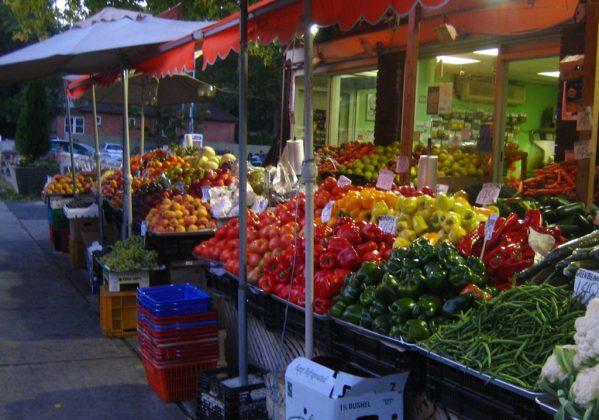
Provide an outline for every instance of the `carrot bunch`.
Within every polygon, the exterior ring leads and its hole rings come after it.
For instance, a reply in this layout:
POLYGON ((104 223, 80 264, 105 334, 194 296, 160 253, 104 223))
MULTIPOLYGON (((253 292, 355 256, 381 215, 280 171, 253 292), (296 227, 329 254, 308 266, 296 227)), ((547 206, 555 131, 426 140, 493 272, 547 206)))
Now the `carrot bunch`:
POLYGON ((535 176, 526 180, 522 181, 521 190, 524 195, 529 196, 552 195, 568 195, 574 193, 576 184, 576 161, 567 161, 558 163, 539 169, 535 170, 535 176))

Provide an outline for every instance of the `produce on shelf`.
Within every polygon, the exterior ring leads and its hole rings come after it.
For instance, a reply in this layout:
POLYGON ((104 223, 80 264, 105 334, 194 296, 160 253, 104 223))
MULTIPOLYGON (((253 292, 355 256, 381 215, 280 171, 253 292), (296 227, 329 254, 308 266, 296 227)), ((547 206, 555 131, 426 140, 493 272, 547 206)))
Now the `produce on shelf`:
POLYGON ((146 218, 149 224, 148 227, 151 231, 159 233, 186 232, 194 232, 206 229, 212 229, 216 227, 216 223, 211 217, 207 207, 199 199, 187 194, 173 196, 172 200, 166 197, 159 206, 151 209, 146 218))
POLYGON ((363 143, 355 141, 353 142, 347 142, 337 146, 332 146, 326 145, 322 148, 316 150, 315 154, 321 157, 321 161, 319 167, 319 173, 336 173, 338 172, 349 174, 353 173, 353 171, 348 173, 349 165, 360 158, 373 154, 377 149, 377 147, 370 143, 363 143))
POLYGON ((187 189, 187 192, 195 197, 202 198, 202 188, 229 186, 238 181, 238 178, 234 176, 229 169, 222 169, 221 168, 214 170, 207 170, 204 172, 202 177, 194 179, 187 189))
POLYGON ((526 180, 522 181, 522 191, 523 195, 528 196, 555 195, 564 195, 573 200, 576 198, 575 190, 576 186, 576 173, 577 163, 574 161, 566 161, 547 166, 543 168, 535 170, 535 176, 526 180))
POLYGON ((435 353, 517 386, 530 390, 537 390, 537 383, 543 364, 552 351, 555 345, 572 342, 575 319, 584 314, 583 306, 571 298, 571 292, 564 287, 557 287, 549 285, 524 285, 503 292, 491 300, 470 311, 460 315, 458 320, 451 324, 443 325, 427 340, 421 341, 420 345, 435 353))
POLYGON ((149 183, 151 184, 141 186, 138 190, 134 191, 132 195, 132 202, 133 220, 137 223, 141 223, 152 209, 159 206, 165 198, 171 198, 182 193, 176 189, 171 190, 166 188, 161 184, 156 182, 149 183))
POLYGON ((355 220, 360 221, 367 221, 373 223, 377 223, 378 219, 381 215, 390 215, 394 214, 399 195, 389 191, 383 191, 372 188, 364 188, 358 190, 348 191, 343 196, 336 200, 332 210, 332 215, 330 221, 326 223, 333 226, 336 222, 338 217, 350 217, 355 220))
MULTIPOLYGON (((490 154, 467 149, 451 148, 436 145, 432 147, 432 155, 438 156, 437 176, 442 177, 451 176, 455 177, 474 176, 484 176, 489 175, 490 171, 488 163, 490 154)), ((420 155, 426 154, 426 146, 420 142, 414 149, 412 156, 412 178, 416 178, 416 170, 420 155)))
POLYGON ((575 273, 580 268, 585 268, 591 270, 599 269, 599 231, 596 230, 586 235, 563 244, 554 249, 538 263, 520 273, 516 277, 518 282, 529 282, 535 284, 547 283, 556 285, 569 284, 570 288, 573 288, 575 273))
MULTIPOLYGON (((551 248, 565 242, 559 230, 555 228, 548 228, 544 226, 541 212, 537 210, 527 210, 524 220, 519 220, 516 214, 512 213, 506 218, 499 217, 494 227, 492 237, 486 242, 483 259, 487 268, 491 284, 499 289, 511 288, 514 276, 534 264, 535 252, 529 243, 531 235, 538 234, 547 235, 543 243, 549 243, 548 247, 551 248)), ((482 222, 475 231, 466 236, 459 242, 458 247, 461 254, 465 256, 481 256, 483 250, 486 222, 482 222)))
POLYGON ((552 354, 547 359, 542 369, 539 385, 544 390, 557 397, 561 405, 557 417, 562 418, 566 415, 584 419, 599 418, 599 298, 589 301, 585 315, 575 320, 574 345, 560 345, 555 347, 552 354))
POLYGON ((119 272, 135 271, 152 268, 158 266, 157 255, 155 251, 144 249, 144 239, 139 236, 132 236, 122 242, 117 240, 112 252, 100 258, 100 261, 112 271, 119 272))
MULTIPOLYGON (((50 182, 45 185, 43 192, 46 194, 73 194, 73 184, 72 173, 66 173, 64 174, 57 174, 53 176, 50 182)), ((89 175, 80 173, 76 175, 76 193, 86 193, 91 192, 95 181, 92 175, 89 175)))
POLYGON ((329 311, 330 315, 392 337, 400 337, 410 342, 426 339, 439 325, 456 318, 460 312, 465 311, 472 307, 475 303, 489 300, 493 291, 486 289, 485 267, 481 260, 475 257, 464 258, 460 256, 455 246, 448 242, 442 242, 436 248, 426 238, 419 238, 407 248, 394 250, 389 260, 381 266, 375 262, 364 262, 358 271, 348 276, 335 304, 329 311))

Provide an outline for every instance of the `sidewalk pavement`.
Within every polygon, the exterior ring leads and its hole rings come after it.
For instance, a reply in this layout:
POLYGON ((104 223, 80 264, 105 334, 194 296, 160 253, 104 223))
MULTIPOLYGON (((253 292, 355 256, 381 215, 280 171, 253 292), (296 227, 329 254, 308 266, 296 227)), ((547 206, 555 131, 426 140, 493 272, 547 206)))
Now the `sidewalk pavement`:
POLYGON ((50 244, 45 204, 41 202, 16 203, 7 205, 0 201, 0 391, 0 419, 15 419, 185 419, 190 417, 188 406, 162 403, 147 384, 143 364, 136 352, 134 339, 109 338, 102 336, 99 323, 98 295, 91 295, 87 279, 83 271, 71 269, 66 255, 56 252, 50 244))

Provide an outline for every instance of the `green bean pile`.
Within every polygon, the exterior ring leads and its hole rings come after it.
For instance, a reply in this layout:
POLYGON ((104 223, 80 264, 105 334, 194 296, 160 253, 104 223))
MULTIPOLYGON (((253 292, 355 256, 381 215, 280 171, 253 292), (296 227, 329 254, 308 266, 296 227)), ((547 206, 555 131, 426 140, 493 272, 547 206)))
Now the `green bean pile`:
POLYGON ((441 326, 437 332, 421 344, 431 351, 502 380, 527 389, 535 389, 542 367, 555 345, 572 343, 575 331, 574 322, 576 318, 584 315, 584 308, 570 297, 572 292, 562 287, 547 285, 523 285, 504 292, 489 302, 460 316, 457 322, 441 326))

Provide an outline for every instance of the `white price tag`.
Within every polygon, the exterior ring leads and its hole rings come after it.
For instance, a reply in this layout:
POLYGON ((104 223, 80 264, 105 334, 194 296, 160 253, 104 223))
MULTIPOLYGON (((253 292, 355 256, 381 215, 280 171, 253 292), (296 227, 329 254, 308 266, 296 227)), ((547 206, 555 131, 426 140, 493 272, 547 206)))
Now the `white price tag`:
POLYGON ((405 156, 398 156, 397 158, 395 170, 396 173, 404 173, 408 171, 409 167, 409 157, 405 156))
POLYGON ((263 198, 257 198, 254 202, 252 206, 252 209, 255 213, 260 214, 262 213, 267 209, 268 205, 268 200, 263 198))
POLYGON ((486 241, 491 240, 497 220, 498 220, 499 215, 495 213, 494 213, 489 216, 489 217, 485 225, 484 236, 484 240, 486 241))
POLYGON ((590 300, 599 296, 599 273, 583 269, 579 269, 576 274, 575 279, 573 297, 586 305, 590 300))
POLYGON ((456 136, 452 136, 449 141, 449 147, 452 148, 458 148, 461 146, 461 142, 459 138, 456 136))
POLYGON ((185 184, 183 182, 179 181, 175 183, 175 189, 176 187, 179 191, 183 192, 187 191, 185 189, 185 184))
POLYGON ((147 232, 148 224, 148 222, 144 220, 141 224, 140 227, 140 235, 143 237, 145 237, 147 232))
POLYGON ((447 193, 449 189, 449 185, 443 184, 437 184, 435 188, 435 193, 438 194, 443 193, 447 193))
POLYGON ((377 188, 384 190, 391 190, 392 188, 395 175, 392 171, 385 169, 380 169, 378 177, 376 187, 377 188))
POLYGON ((590 106, 586 106, 584 110, 578 112, 577 116, 576 131, 591 131, 593 126, 592 115, 592 111, 590 106))
POLYGON ((353 184, 352 183, 351 179, 350 179, 343 175, 341 175, 338 180, 337 183, 337 184, 339 187, 343 187, 349 185, 353 184))
POLYGON ((206 202, 210 201, 211 195, 210 197, 210 193, 211 187, 204 186, 206 187, 201 187, 202 193, 202 197, 201 201, 205 203, 206 202))
POLYGON ((378 225, 381 230, 386 233, 396 234, 397 218, 397 216, 396 216, 382 215, 384 216, 380 216, 378 221, 378 225))
POLYGON ((590 140, 580 140, 574 143, 574 156, 575 160, 579 160, 589 158, 591 155, 590 140))
POLYGON ((331 220, 332 216, 332 212, 335 202, 336 201, 330 200, 325 206, 322 211, 321 216, 321 221, 325 223, 331 220))
POLYGON ((461 138, 463 141, 467 141, 470 140, 471 134, 471 129, 466 127, 461 130, 461 138))
POLYGON ((501 188, 501 184, 497 183, 485 183, 482 188, 477 197, 476 203, 483 206, 495 204, 499 195, 501 188))

